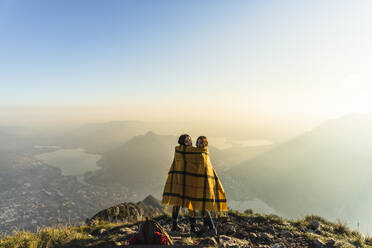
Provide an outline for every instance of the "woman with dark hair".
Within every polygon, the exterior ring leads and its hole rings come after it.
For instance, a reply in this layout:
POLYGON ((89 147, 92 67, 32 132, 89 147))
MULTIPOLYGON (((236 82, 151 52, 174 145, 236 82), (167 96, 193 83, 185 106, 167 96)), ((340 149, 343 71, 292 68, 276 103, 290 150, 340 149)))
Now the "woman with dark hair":
MULTIPOLYGON (((204 230, 201 230, 201 232, 204 232, 208 230, 212 230, 216 233, 214 234, 217 235, 217 231, 214 224, 213 220, 211 216, 210 211, 206 211, 206 213, 202 214, 204 226, 203 227, 204 230)), ((199 136, 196 141, 196 147, 199 148, 203 148, 208 147, 208 139, 204 136, 199 136)))
MULTIPOLYGON (((180 227, 179 227, 177 222, 179 213, 180 207, 179 205, 173 205, 172 212, 172 220, 173 222, 172 227, 172 231, 180 231, 180 227)), ((179 146, 192 146, 192 141, 191 137, 187 134, 184 134, 179 137, 178 142, 179 146)), ((171 168, 171 170, 174 165, 174 161, 171 168)))
MULTIPOLYGON (((209 218, 205 220, 206 226, 212 228, 214 223, 210 221, 210 215, 208 211, 219 212, 227 212, 226 196, 221 183, 210 161, 208 149, 208 142, 205 136, 198 137, 197 147, 191 147, 191 139, 189 135, 181 135, 179 138, 179 145, 175 149, 175 156, 167 178, 163 193, 162 204, 173 205, 173 214, 172 212, 173 223, 172 230, 175 231, 179 230, 177 223, 178 214, 180 207, 187 208, 192 214, 196 211, 200 211, 204 217, 208 212, 209 218)), ((195 219, 190 215, 191 231, 195 233, 195 219)))
POLYGON ((192 141, 191 137, 187 134, 184 134, 180 136, 178 140, 178 143, 179 145, 192 146, 192 141))

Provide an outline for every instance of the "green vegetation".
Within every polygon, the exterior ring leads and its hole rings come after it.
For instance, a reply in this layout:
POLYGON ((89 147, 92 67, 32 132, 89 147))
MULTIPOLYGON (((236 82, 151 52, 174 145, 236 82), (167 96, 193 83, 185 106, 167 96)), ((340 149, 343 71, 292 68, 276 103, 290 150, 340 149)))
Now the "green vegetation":
POLYGON ((0 247, 5 248, 47 248, 62 247, 68 244, 74 240, 82 240, 89 239, 89 235, 84 231, 84 227, 64 227, 61 226, 57 227, 46 227, 34 233, 23 231, 15 231, 12 236, 7 236, 0 240, 0 247))
POLYGON ((330 239, 336 240, 335 247, 341 248, 352 247, 372 247, 372 238, 368 236, 363 236, 360 232, 350 230, 346 223, 339 221, 335 223, 329 221, 319 216, 311 215, 298 220, 290 221, 291 225, 299 231, 308 231, 312 221, 318 221, 320 225, 319 231, 314 233, 315 232, 306 232, 305 235, 307 239, 312 240, 318 239, 326 243, 330 239))

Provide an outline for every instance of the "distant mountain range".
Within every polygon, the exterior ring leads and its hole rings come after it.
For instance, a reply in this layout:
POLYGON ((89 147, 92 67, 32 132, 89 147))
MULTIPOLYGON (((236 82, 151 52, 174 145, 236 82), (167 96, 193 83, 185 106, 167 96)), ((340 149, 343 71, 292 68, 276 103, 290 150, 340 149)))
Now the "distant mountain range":
POLYGON ((262 200, 286 216, 295 217, 310 213, 319 214, 331 219, 341 218, 351 221, 355 224, 359 220, 365 222, 369 217, 369 211, 372 207, 372 197, 370 191, 372 184, 371 178, 372 174, 372 116, 354 114, 337 119, 331 120, 310 131, 287 142, 281 144, 249 161, 244 162, 224 173, 224 181, 227 186, 228 198, 241 201, 257 198, 262 200))
POLYGON ((84 125, 68 131, 62 135, 59 136, 56 144, 66 148, 79 148, 83 147, 88 151, 93 153, 97 153, 101 154, 117 147, 123 144, 133 137, 138 135, 143 134, 149 130, 148 125, 143 122, 137 121, 111 121, 113 122, 101 123, 92 123, 84 125))
MULTIPOLYGON (((368 115, 359 115, 355 114, 328 121, 310 131, 282 143, 273 146, 255 147, 234 146, 228 149, 217 149, 210 144, 211 160, 218 173, 227 192, 227 200, 244 201, 260 199, 285 217, 299 217, 309 213, 319 214, 331 219, 343 218, 355 224, 359 221, 365 226, 372 226, 369 222, 372 205, 372 197, 369 191, 372 185, 370 178, 372 174, 372 117, 368 115)), ((26 151, 35 144, 59 145, 65 148, 84 147, 90 152, 100 153, 102 157, 98 164, 102 169, 86 174, 86 180, 93 184, 120 183, 136 193, 136 197, 130 200, 142 199, 150 193, 159 198, 173 157, 174 148, 177 144, 177 136, 161 135, 147 131, 149 127, 141 122, 130 121, 87 125, 76 129, 70 129, 48 140, 46 133, 38 138, 37 134, 42 134, 42 129, 36 133, 26 130, 0 128, 0 168, 11 169, 13 159, 18 156, 18 150, 5 149, 14 147, 18 144, 26 151)))
MULTIPOLYGON (((174 154, 174 148, 177 144, 178 137, 174 136, 158 135, 153 132, 149 132, 144 135, 139 135, 134 137, 124 144, 116 148, 102 154, 102 158, 96 163, 103 169, 87 174, 88 180, 92 183, 99 183, 104 184, 112 182, 118 182, 126 186, 134 191, 138 194, 138 199, 144 198, 145 194, 151 193, 160 198, 168 171, 172 162, 174 154), (149 185, 151 185, 151 189, 148 189, 149 185)), ((237 148, 231 148, 223 150, 210 146, 211 161, 217 172, 222 173, 234 163, 238 163, 248 157, 252 157, 256 154, 262 153, 267 147, 264 146, 259 148, 245 147, 238 146, 237 148)))
POLYGON ((106 184, 112 182, 118 182, 132 189, 134 189, 139 193, 142 189, 150 187, 156 191, 160 189, 164 183, 168 170, 172 161, 172 152, 176 137, 172 136, 160 136, 150 132, 145 135, 140 135, 133 138, 123 145, 102 154, 102 158, 97 163, 102 169, 94 172, 87 175, 89 181, 93 183, 99 183, 106 184))

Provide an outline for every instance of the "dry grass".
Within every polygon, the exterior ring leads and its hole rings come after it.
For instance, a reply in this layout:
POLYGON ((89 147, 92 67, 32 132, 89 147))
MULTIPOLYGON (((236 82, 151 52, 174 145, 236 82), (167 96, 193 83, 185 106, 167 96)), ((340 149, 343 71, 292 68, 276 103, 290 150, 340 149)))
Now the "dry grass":
POLYGON ((41 229, 35 233, 28 232, 24 231, 16 231, 10 236, 6 236, 0 240, 0 247, 5 248, 51 248, 60 247, 74 240, 80 240, 89 238, 88 234, 81 232, 80 228, 63 227, 59 226, 60 227, 46 227, 41 229))

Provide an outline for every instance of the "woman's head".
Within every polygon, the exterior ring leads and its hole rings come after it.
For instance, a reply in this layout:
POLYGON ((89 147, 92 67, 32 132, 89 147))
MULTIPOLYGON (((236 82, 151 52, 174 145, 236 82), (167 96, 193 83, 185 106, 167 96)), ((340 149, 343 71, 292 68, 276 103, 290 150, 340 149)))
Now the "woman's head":
POLYGON ((188 134, 184 134, 180 136, 178 140, 178 144, 181 145, 191 146, 192 145, 192 141, 190 136, 188 134))
POLYGON ((196 145, 199 149, 200 148, 207 147, 208 145, 208 141, 206 137, 204 136, 200 136, 197 138, 196 145))

